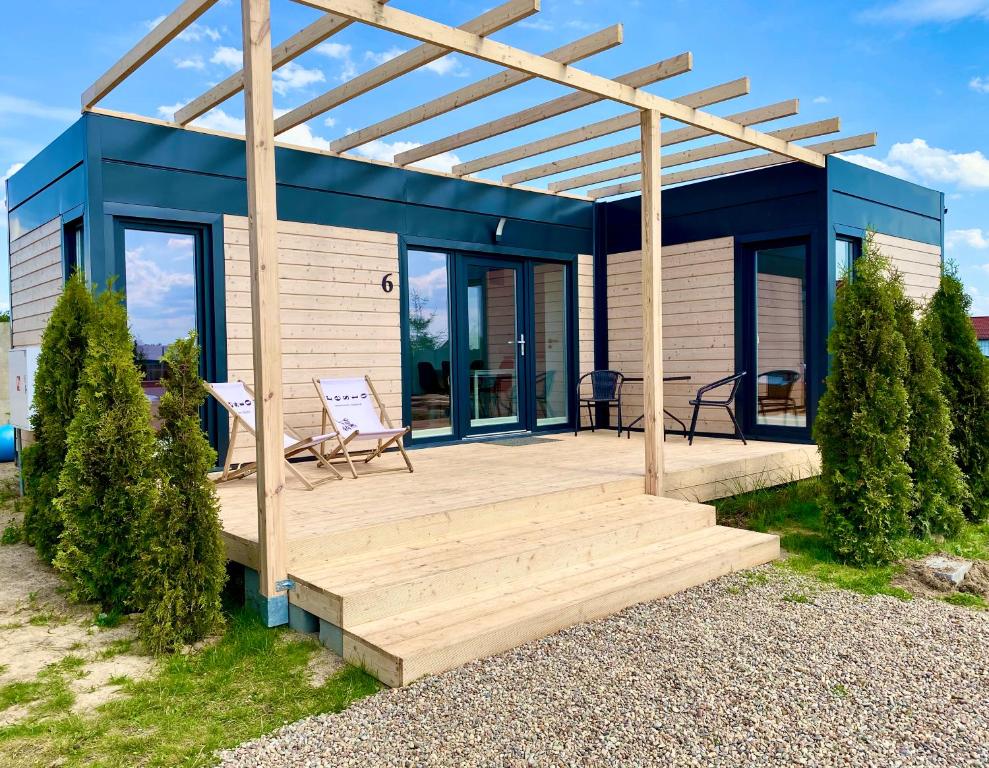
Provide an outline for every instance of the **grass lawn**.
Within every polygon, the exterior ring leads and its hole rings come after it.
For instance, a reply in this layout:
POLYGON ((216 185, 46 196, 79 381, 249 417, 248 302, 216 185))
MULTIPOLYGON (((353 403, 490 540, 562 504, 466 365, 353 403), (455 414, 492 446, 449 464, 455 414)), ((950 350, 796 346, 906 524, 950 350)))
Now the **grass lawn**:
MULTIPOLYGON (((787 556, 779 563, 780 567, 811 575, 829 584, 868 595, 885 594, 907 599, 912 595, 893 585, 892 581, 902 570, 901 566, 854 567, 841 563, 827 543, 818 499, 821 492, 820 479, 813 478, 778 487, 763 489, 712 502, 716 507, 719 524, 778 534, 787 556)), ((957 538, 944 540, 905 538, 898 545, 900 559, 916 559, 935 552, 944 552, 972 559, 989 559, 989 524, 967 525, 957 538)), ((946 598, 949 602, 984 609, 988 607, 985 600, 974 595, 956 594, 946 598)))
POLYGON ((44 670, 34 682, 12 682, 0 687, 0 712, 11 705, 29 707, 30 717, 0 729, 0 763, 7 768, 34 766, 205 766, 214 763, 211 753, 271 731, 283 724, 317 713, 340 711, 354 700, 379 690, 379 684, 367 674, 353 667, 343 667, 319 685, 312 685, 306 668, 314 654, 324 652, 314 640, 287 630, 268 630, 250 613, 242 610, 232 614, 227 632, 215 645, 188 655, 178 655, 161 659, 149 677, 139 681, 120 680, 124 695, 85 715, 71 713, 72 695, 69 684, 84 660, 69 655, 44 670))

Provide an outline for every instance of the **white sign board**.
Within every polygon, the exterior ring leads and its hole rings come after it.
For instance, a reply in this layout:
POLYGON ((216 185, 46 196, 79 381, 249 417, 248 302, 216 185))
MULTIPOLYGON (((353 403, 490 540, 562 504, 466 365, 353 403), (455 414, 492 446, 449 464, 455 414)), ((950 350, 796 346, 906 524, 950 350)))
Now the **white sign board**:
POLYGON ((14 427, 24 430, 31 430, 30 420, 33 413, 33 403, 34 381, 40 348, 36 346, 11 349, 8 354, 9 387, 11 423, 14 427))

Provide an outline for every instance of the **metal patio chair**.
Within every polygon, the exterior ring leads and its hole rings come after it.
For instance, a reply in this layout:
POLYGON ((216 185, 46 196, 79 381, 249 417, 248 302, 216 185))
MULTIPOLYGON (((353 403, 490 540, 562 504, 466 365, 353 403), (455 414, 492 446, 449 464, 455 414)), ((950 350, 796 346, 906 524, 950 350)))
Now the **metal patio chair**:
POLYGON ((765 394, 758 396, 758 405, 760 414, 783 411, 784 416, 791 408, 796 416, 798 412, 797 402, 792 393, 795 385, 800 378, 800 372, 789 369, 778 369, 764 372, 758 376, 759 381, 765 383, 766 387, 765 394))
POLYGON ((595 431, 595 426, 592 407, 600 404, 613 405, 617 406, 618 434, 620 438, 623 429, 622 422, 622 407, 621 392, 625 377, 621 372, 601 369, 593 371, 583 375, 578 379, 576 387, 578 406, 578 416, 575 431, 575 437, 580 429, 579 413, 581 405, 586 405, 588 412, 591 431, 595 431), (581 397, 581 387, 584 380, 590 378, 591 383, 591 397, 581 397))
POLYGON ((689 433, 688 444, 692 445, 700 408, 705 407, 725 408, 735 428, 735 436, 742 440, 743 444, 748 444, 733 412, 733 407, 740 384, 747 372, 743 371, 708 384, 699 389, 694 399, 690 400, 688 404, 694 407, 689 433), (726 397, 706 399, 704 395, 724 387, 730 387, 726 397))

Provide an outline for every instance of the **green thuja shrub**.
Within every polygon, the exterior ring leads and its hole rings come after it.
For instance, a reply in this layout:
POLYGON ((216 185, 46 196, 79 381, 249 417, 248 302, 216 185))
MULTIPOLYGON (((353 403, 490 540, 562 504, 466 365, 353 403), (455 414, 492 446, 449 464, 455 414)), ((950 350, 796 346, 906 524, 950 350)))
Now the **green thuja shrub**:
POLYGON ((931 344, 936 363, 942 374, 944 392, 949 405, 953 426, 952 441, 957 449, 957 462, 968 481, 969 490, 964 511, 970 519, 978 521, 989 519, 989 362, 980 352, 976 336, 970 319, 971 299, 967 296, 954 268, 949 268, 942 276, 939 287, 929 304, 922 324, 931 344))
POLYGON ((97 602, 106 612, 117 612, 134 607, 133 592, 135 576, 137 522, 145 520, 156 502, 158 487, 155 472, 155 435, 151 425, 150 408, 142 388, 140 374, 133 361, 132 342, 120 293, 108 289, 97 297, 84 366, 77 395, 76 410, 68 430, 68 450, 59 483, 60 495, 56 504, 64 525, 54 566, 66 576, 74 599, 97 602))
POLYGON ((968 493, 964 478, 956 462, 956 451, 951 442, 952 425, 948 405, 942 389, 942 377, 935 363, 931 345, 918 320, 918 305, 906 296, 901 277, 896 274, 893 287, 896 291, 898 324, 906 346, 908 365, 905 381, 909 405, 909 446, 906 455, 913 483, 913 495, 911 515, 914 532, 921 535, 937 534, 952 537, 961 530, 964 520, 962 505, 968 493))
POLYGON ((35 546, 40 556, 49 563, 53 560, 63 525, 54 503, 58 493, 58 483, 67 451, 67 430, 75 411, 76 391, 83 366, 90 324, 94 310, 92 295, 81 274, 77 271, 68 280, 56 304, 43 334, 34 385, 32 426, 35 442, 22 451, 22 468, 25 490, 24 534, 27 541, 35 546))
POLYGON ((162 477, 162 488, 157 504, 141 528, 138 592, 143 612, 140 622, 141 635, 149 649, 157 653, 172 651, 202 638, 222 625, 221 594, 226 578, 226 562, 221 537, 219 506, 214 487, 206 474, 215 466, 216 454, 202 432, 199 410, 206 397, 206 390, 199 375, 199 350, 194 333, 171 344, 165 355, 164 393, 160 401, 158 413, 160 421, 158 467, 162 477))
POLYGON ((862 256, 856 261, 853 279, 839 287, 834 308, 835 322, 827 343, 832 360, 825 393, 821 399, 813 432, 822 456, 823 515, 830 544, 841 557, 855 564, 891 562, 895 557, 895 541, 909 531, 912 496, 910 469, 904 458, 909 445, 908 428, 909 411, 907 391, 904 382, 908 367, 906 348, 897 323, 896 291, 888 277, 889 265, 877 251, 870 236, 865 243, 862 256))

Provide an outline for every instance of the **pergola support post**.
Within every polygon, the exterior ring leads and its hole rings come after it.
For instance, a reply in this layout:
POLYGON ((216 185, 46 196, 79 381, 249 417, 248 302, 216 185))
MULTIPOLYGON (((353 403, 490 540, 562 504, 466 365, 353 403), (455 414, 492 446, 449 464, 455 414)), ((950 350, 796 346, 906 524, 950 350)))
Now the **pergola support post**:
POLYGON ((270 0, 242 0, 247 177, 254 385, 257 426, 257 495, 259 552, 257 594, 250 596, 269 627, 288 623, 288 600, 284 582, 287 577, 282 495, 284 484, 282 378, 277 239, 276 185, 271 68, 271 31, 270 0))
POLYGON ((661 254, 661 115, 657 110, 642 110, 641 115, 642 187, 641 207, 642 223, 641 249, 642 261, 643 364, 645 452, 645 490, 647 494, 662 496, 664 482, 663 361, 661 254))

